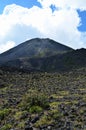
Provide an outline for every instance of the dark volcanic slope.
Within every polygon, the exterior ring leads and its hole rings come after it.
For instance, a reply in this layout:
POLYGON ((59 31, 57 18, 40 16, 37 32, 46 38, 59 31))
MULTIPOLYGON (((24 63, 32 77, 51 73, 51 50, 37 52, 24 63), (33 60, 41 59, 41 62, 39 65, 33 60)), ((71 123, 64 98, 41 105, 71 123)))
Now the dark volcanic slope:
POLYGON ((27 71, 44 71, 51 72, 62 71, 66 71, 78 68, 85 67, 86 67, 86 49, 84 49, 74 50, 68 47, 54 41, 50 39, 42 39, 36 38, 31 40, 30 40, 23 43, 12 49, 0 55, 0 66, 2 67, 22 69, 27 71))
POLYGON ((72 49, 59 43, 57 43, 57 42, 47 38, 48 39, 44 39, 34 38, 36 39, 32 39, 21 44, 13 48, 8 51, 5 51, 7 52, 1 54, 0 57, 0 64, 10 61, 16 60, 19 59, 31 58, 38 57, 43 57, 43 58, 47 56, 51 56, 57 54, 66 52, 72 50, 72 49))
POLYGON ((33 58, 29 58, 17 59, 6 62, 6 66, 14 67, 17 68, 15 67, 22 69, 31 71, 35 70, 36 71, 40 70, 39 71, 49 72, 64 71, 69 71, 69 70, 81 68, 86 67, 86 49, 78 49, 80 50, 75 50, 62 54, 58 54, 53 56, 47 57, 40 57, 42 58, 37 57, 33 58))

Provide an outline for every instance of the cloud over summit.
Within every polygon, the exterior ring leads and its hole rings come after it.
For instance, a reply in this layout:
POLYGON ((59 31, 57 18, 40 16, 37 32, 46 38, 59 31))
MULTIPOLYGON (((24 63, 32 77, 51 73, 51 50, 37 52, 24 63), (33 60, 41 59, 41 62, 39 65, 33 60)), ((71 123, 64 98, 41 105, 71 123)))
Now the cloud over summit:
POLYGON ((44 7, 48 7, 52 4, 56 6, 57 7, 61 8, 61 9, 65 8, 78 9, 82 10, 86 10, 86 6, 85 2, 86 2, 85 0, 38 0, 38 2, 40 2, 43 8, 44 7))
POLYGON ((85 35, 86 37, 86 32, 80 32, 78 29, 78 25, 79 27, 81 23, 81 19, 78 14, 77 9, 82 10, 86 10, 86 7, 85 0, 62 0, 39 0, 37 1, 41 3, 42 8, 35 6, 29 9, 15 4, 9 5, 8 5, 4 8, 3 12, 0 16, 0 46, 4 49, 0 49, 0 52, 2 52, 28 39, 30 39, 36 37, 48 37, 74 48, 86 47, 86 40, 85 35), (57 8, 54 11, 53 13, 51 8, 50 7, 50 6, 53 5, 57 8), (9 47, 7 46, 8 44, 9 41, 9 47))

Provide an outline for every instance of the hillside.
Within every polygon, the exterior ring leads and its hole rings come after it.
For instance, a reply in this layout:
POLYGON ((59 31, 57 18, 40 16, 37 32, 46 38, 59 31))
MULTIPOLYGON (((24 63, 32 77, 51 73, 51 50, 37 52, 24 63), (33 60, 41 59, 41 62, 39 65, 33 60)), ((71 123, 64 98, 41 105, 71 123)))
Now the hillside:
POLYGON ((0 130, 85 130, 86 128, 86 49, 82 49, 74 50, 73 49, 56 42, 50 39, 41 39, 37 38, 25 42, 1 54, 0 55, 0 130))
POLYGON ((19 44, 19 45, 5 52, 0 55, 0 64, 10 61, 18 59, 20 60, 21 59, 31 58, 40 57, 44 57, 42 58, 49 56, 51 56, 57 54, 61 54, 66 52, 72 50, 72 48, 70 48, 55 41, 47 38, 46 39, 34 38, 36 39, 32 39, 23 43, 19 44))
POLYGON ((80 68, 85 67, 86 67, 86 49, 81 49, 77 50, 74 50, 67 52, 63 54, 57 54, 52 56, 44 57, 38 57, 30 58, 26 57, 28 58, 25 57, 20 59, 11 60, 7 62, 6 61, 3 65, 3 67, 18 69, 24 71, 30 72, 33 71, 31 72, 35 71, 38 72, 36 71, 45 72, 61 72, 65 71, 64 72, 80 68))
POLYGON ((1 54, 0 55, 0 66, 4 68, 4 69, 8 68, 7 69, 23 71, 32 72, 36 71, 43 72, 58 72, 69 71, 74 69, 83 68, 81 67, 86 67, 86 49, 81 48, 83 49, 73 50, 73 49, 63 45, 57 42, 47 38, 48 39, 44 39, 36 38, 25 42, 1 54))
POLYGON ((82 69, 77 69, 77 70, 64 73, 30 73, 30 74, 18 72, 11 72, 3 70, 0 69, 0 130, 63 130, 85 130, 86 128, 86 68, 80 68, 82 69))

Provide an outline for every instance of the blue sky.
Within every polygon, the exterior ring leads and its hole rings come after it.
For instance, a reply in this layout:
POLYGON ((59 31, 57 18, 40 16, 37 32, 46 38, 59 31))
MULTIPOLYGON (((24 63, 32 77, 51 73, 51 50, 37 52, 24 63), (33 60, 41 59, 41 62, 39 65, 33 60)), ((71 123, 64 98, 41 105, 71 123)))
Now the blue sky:
POLYGON ((39 2, 36 1, 38 0, 0 0, 0 13, 2 13, 5 6, 11 4, 15 3, 15 4, 25 7, 30 8, 35 5, 40 7, 41 6, 39 2))
POLYGON ((81 18, 81 22, 82 24, 78 29, 83 32, 86 31, 86 11, 82 11, 78 10, 78 13, 81 18))
POLYGON ((86 48, 86 0, 57 0, 59 1, 55 0, 0 0, 0 53, 1 53, 17 45, 26 40, 37 37, 45 38, 47 37, 55 40, 61 43, 76 49, 78 48, 82 48, 82 47, 86 48))

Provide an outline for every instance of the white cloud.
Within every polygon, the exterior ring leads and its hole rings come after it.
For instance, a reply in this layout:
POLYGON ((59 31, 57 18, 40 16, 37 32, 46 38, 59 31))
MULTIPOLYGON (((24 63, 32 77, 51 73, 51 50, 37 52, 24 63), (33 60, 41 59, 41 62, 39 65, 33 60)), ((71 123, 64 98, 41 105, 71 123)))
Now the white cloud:
POLYGON ((86 10, 86 3, 85 5, 86 1, 86 0, 38 0, 38 3, 39 1, 44 8, 47 7, 48 7, 52 4, 55 5, 55 6, 63 9, 64 8, 68 8, 77 9, 86 10))
POLYGON ((15 46, 15 42, 11 41, 6 42, 8 43, 2 44, 0 46, 0 53, 4 53, 3 52, 8 50, 9 49, 14 47, 15 46))
POLYGON ((26 39, 30 39, 36 37, 48 37, 74 48, 86 47, 85 42, 86 44, 86 38, 84 38, 85 33, 80 32, 77 28, 80 24, 81 20, 77 12, 77 9, 84 10, 86 10, 86 7, 85 0, 80 1, 80 0, 38 0, 42 5, 42 8, 41 8, 34 6, 31 8, 30 9, 19 6, 14 4, 6 6, 3 11, 3 14, 0 15, 0 52, 4 51, 26 40, 26 39), (55 10, 53 13, 50 7, 51 4, 54 4, 57 8, 59 10, 55 10), (8 43, 10 42, 7 41, 14 41, 9 44, 8 43))

